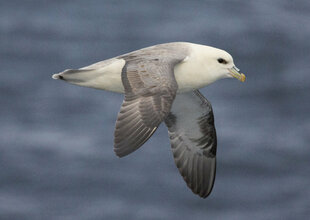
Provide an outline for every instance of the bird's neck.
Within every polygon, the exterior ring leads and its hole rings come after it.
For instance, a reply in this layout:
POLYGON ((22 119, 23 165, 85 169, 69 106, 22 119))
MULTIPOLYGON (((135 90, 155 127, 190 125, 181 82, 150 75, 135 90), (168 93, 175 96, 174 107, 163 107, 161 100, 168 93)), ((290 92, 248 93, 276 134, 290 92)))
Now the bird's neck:
POLYGON ((190 59, 189 57, 189 59, 176 65, 174 69, 175 75, 176 80, 178 84, 178 93, 190 91, 194 89, 198 89, 206 86, 212 83, 218 79, 218 77, 212 73, 209 68, 205 62, 200 62, 199 59, 190 59))

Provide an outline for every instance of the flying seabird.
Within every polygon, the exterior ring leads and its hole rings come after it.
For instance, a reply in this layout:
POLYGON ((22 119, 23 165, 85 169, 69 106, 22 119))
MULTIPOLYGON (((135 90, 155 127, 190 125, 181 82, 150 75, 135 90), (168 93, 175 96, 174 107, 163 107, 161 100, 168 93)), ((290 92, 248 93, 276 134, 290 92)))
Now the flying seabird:
POLYGON ((211 103, 197 90, 219 79, 235 77, 244 83, 245 77, 234 64, 232 56, 223 50, 208 46, 184 42, 174 42, 148 47, 109 59, 78 69, 69 69, 51 76, 55 79, 60 79, 73 84, 120 93, 124 93, 124 99, 116 123, 114 137, 114 150, 117 156, 122 157, 127 155, 141 147, 152 135, 163 120, 167 127, 175 163, 188 186, 193 192, 201 197, 206 198, 211 192, 214 182, 216 170, 216 158, 217 140, 211 103))

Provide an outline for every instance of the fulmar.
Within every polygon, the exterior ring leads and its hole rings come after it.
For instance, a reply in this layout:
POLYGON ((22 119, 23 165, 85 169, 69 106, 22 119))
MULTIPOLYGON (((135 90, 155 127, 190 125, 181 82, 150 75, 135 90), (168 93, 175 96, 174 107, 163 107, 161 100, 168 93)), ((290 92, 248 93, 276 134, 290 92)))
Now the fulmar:
POLYGON ((117 156, 124 157, 141 147, 153 134, 161 123, 165 122, 167 127, 175 163, 187 185, 193 192, 203 198, 207 197, 212 190, 214 184, 216 169, 216 160, 217 140, 211 103, 197 90, 223 78, 236 78, 242 82, 246 81, 245 76, 234 64, 232 56, 227 51, 208 46, 185 42, 172 42, 148 47, 109 59, 78 69, 68 69, 51 77, 77 85, 115 92, 124 94, 124 99, 117 118, 114 135, 114 150, 117 156))

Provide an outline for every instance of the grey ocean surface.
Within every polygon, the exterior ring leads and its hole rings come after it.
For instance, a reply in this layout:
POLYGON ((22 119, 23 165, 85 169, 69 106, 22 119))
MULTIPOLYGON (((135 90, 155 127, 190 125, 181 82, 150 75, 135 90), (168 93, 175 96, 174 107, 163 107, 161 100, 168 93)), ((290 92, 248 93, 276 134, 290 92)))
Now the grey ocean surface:
POLYGON ((100 1, 69 0, 65 1, 2 1, 0 3, 0 203, 0 219, 194 219, 309 219, 310 213, 310 76, 310 25, 310 2, 285 0, 263 1, 100 1), (211 102, 214 110, 218 138, 217 175, 213 192, 204 200, 193 194, 187 187, 174 164, 166 129, 163 124, 145 145, 127 157, 120 159, 115 156, 113 150, 113 135, 115 122, 122 100, 123 95, 70 85, 50 78, 52 74, 70 68, 77 68, 147 46, 173 41, 186 41, 209 45, 227 50, 233 55, 236 65, 248 76, 245 83, 230 79, 221 80, 201 90, 211 102))

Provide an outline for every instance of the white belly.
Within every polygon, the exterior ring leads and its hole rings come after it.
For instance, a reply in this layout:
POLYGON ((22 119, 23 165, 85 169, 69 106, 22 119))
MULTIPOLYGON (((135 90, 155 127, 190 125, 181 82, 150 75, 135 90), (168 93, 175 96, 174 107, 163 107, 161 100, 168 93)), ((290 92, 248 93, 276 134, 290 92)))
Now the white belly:
MULTIPOLYGON (((114 62, 108 65, 103 68, 99 68, 98 72, 100 72, 99 76, 98 74, 87 73, 88 75, 92 75, 92 79, 84 83, 79 85, 110 91, 120 93, 124 93, 124 89, 121 78, 121 74, 124 64, 125 66, 125 60, 115 59, 114 62)), ((176 76, 176 80, 178 84, 178 93, 187 92, 192 90, 195 86, 194 87, 193 77, 190 76, 180 72, 179 70, 179 66, 176 66, 175 69, 176 76)), ((86 68, 97 67, 99 66, 93 66, 97 64, 93 64, 92 66, 89 66, 86 68)))
POLYGON ((57 74, 54 74, 52 77, 55 79, 61 79, 66 81, 66 82, 81 86, 110 91, 120 93, 124 93, 124 89, 122 83, 121 77, 121 73, 122 69, 126 62, 122 59, 117 59, 114 58, 103 61, 78 69, 69 69, 57 74))
POLYGON ((87 67, 81 68, 84 69, 93 69, 95 70, 85 73, 88 75, 86 80, 82 83, 80 83, 80 85, 94 88, 99 89, 120 93, 124 93, 124 89, 121 78, 121 72, 125 63, 126 62, 122 59, 113 59, 111 63, 112 64, 105 65, 101 65, 104 63, 100 62, 87 67))
MULTIPOLYGON (((53 78, 57 79, 61 78, 70 83, 82 86, 98 89, 110 91, 118 93, 124 93, 124 89, 121 78, 121 73, 123 68, 125 64, 125 60, 113 58, 103 61, 75 70, 66 70, 63 72, 53 75, 53 78)), ((177 65, 174 70, 176 76, 176 80, 178 84, 178 93, 187 92, 197 87, 197 79, 199 83, 200 82, 198 77, 194 77, 191 75, 186 73, 180 65, 177 65)))

